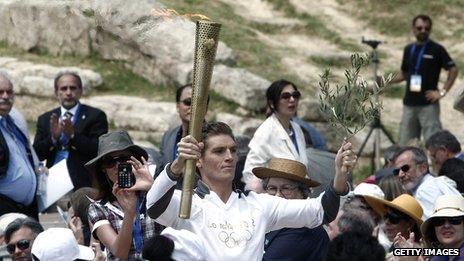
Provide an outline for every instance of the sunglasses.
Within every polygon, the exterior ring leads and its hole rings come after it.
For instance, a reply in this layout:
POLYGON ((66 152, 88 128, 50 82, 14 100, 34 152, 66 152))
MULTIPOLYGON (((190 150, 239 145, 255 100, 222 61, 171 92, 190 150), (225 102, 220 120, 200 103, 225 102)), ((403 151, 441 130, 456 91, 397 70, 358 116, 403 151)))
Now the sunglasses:
POLYGON ((430 27, 416 26, 416 28, 415 26, 416 30, 420 31, 425 30, 426 31, 430 31, 431 28, 430 27))
POLYGON ((398 213, 393 211, 389 211, 384 215, 384 219, 386 220, 388 219, 390 223, 395 225, 399 223, 400 223, 401 220, 409 220, 410 218, 410 217, 403 214, 398 213))
POLYGON ((291 93, 289 92, 285 92, 281 93, 281 94, 280 98, 283 99, 287 100, 291 98, 292 96, 295 99, 299 99, 301 97, 301 93, 299 91, 295 91, 291 93))
POLYGON ((433 226, 440 226, 444 225, 447 220, 451 225, 458 225, 462 224, 463 220, 463 217, 439 217, 433 219, 433 226))
POLYGON ((29 248, 30 244, 30 240, 24 239, 19 241, 15 243, 17 244, 8 244, 6 248, 9 254, 13 254, 15 251, 17 246, 20 250, 25 250, 29 248))
POLYGON ((402 172, 406 172, 409 171, 410 167, 410 166, 406 164, 404 165, 399 168, 395 168, 393 171, 394 175, 399 175, 400 169, 402 172))
POLYGON ((131 158, 128 156, 116 156, 118 157, 113 157, 105 159, 102 162, 102 166, 105 168, 110 168, 114 167, 117 163, 125 163, 131 158))
POLYGON ((191 106, 192 102, 192 99, 191 98, 187 98, 183 100, 181 100, 181 103, 186 106, 191 106))

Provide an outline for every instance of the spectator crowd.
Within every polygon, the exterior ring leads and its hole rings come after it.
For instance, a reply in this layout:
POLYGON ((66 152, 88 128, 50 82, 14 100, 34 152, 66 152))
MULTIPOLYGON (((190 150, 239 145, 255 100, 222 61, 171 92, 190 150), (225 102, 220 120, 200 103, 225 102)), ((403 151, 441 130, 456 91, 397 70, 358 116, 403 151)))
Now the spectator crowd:
POLYGON ((400 142, 384 150, 384 167, 358 184, 352 184, 350 176, 358 161, 353 144, 348 140, 340 141, 339 149, 329 161, 321 162, 334 172, 311 173, 311 154, 326 149, 324 135, 307 122, 296 117, 299 102, 302 95, 295 84, 283 79, 274 81, 266 91, 267 110, 266 118, 251 137, 235 136, 228 125, 219 121, 203 122, 200 141, 188 134, 192 101, 192 84, 187 84, 178 88, 175 95, 176 107, 181 124, 163 135, 159 152, 136 145, 126 130, 110 131, 105 111, 80 103, 84 88, 79 74, 68 71, 59 73, 54 80, 54 89, 59 107, 39 115, 33 143, 29 137, 27 123, 19 111, 14 108, 14 86, 7 73, 0 71, 0 260, 296 260, 399 260, 405 258, 417 260, 464 260, 464 153, 458 140, 451 132, 442 129, 439 117, 439 99, 445 96, 453 84, 459 70, 444 47, 428 38, 432 27, 431 17, 419 15, 412 20, 412 29, 417 41, 405 47, 401 70, 392 82, 406 81, 403 116, 400 126, 400 142), (74 188, 52 205, 39 210, 44 201, 43 180, 38 173, 41 161, 49 169, 65 163, 62 175, 68 175, 74 188), (188 220, 179 217, 184 170, 188 160, 195 161, 197 176, 188 220), (52 212, 65 208, 67 228, 44 229, 38 220, 40 212, 52 212), (457 255, 396 257, 396 250, 403 248, 458 249, 457 255), (437 87, 441 67, 448 71, 448 77, 442 89, 437 87), (423 137, 422 143, 411 143, 411 139, 423 137), (124 173, 123 166, 128 166, 130 173, 124 173), (325 180, 315 180, 314 176, 323 176, 325 180))

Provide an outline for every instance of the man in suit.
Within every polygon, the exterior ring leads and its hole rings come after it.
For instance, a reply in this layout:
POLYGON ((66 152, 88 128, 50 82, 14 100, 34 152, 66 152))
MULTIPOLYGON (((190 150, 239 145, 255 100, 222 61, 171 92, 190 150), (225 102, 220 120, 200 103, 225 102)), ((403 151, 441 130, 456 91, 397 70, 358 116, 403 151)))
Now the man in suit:
POLYGON ((37 218, 37 207, 35 198, 37 183, 35 171, 35 166, 32 154, 32 147, 26 133, 18 125, 18 118, 11 113, 14 100, 14 92, 13 85, 6 73, 0 72, 0 215, 12 212, 19 212, 37 218))
POLYGON ((55 94, 61 105, 61 106, 45 113, 39 116, 37 123, 37 130, 34 142, 34 147, 38 155, 40 160, 46 160, 49 168, 61 161, 66 160, 69 174, 74 185, 74 190, 91 185, 91 179, 89 174, 83 165, 97 155, 98 141, 99 136, 108 132, 108 124, 106 114, 99 109, 88 106, 80 103, 79 100, 83 92, 82 80, 76 73, 70 72, 62 72, 56 77, 54 82, 55 94))

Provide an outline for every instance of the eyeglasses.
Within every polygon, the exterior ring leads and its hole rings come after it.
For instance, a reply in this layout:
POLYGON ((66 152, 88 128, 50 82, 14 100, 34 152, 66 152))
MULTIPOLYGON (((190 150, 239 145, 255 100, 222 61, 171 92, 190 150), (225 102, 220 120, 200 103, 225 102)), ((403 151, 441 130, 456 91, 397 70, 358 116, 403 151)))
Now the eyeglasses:
POLYGON ((278 190, 281 194, 285 196, 287 196, 291 194, 294 190, 298 188, 298 186, 292 185, 284 185, 280 188, 272 186, 268 186, 266 189, 266 192, 271 195, 276 195, 278 190))
POLYGON ((58 87, 59 91, 64 92, 68 90, 69 89, 71 91, 75 91, 79 88, 76 86, 62 86, 58 87))
POLYGON ((105 159, 102 162, 102 166, 105 168, 112 168, 118 163, 123 163, 127 162, 130 158, 129 156, 115 156, 117 157, 113 157, 105 159))
POLYGON ((295 91, 291 93, 289 92, 285 92, 281 93, 281 94, 280 98, 283 99, 287 100, 291 98, 292 96, 295 99, 299 99, 301 97, 301 93, 299 91, 295 91))
POLYGON ((8 244, 6 248, 9 254, 13 254, 15 251, 17 246, 20 250, 25 250, 29 248, 31 240, 23 239, 24 240, 20 240, 14 244, 8 244))
POLYGON ((440 226, 444 225, 447 220, 451 225, 458 225, 462 224, 463 220, 463 217, 437 217, 439 218, 434 218, 432 222, 433 222, 433 226, 440 226))
POLYGON ((406 164, 404 165, 399 168, 395 168, 393 171, 394 175, 399 175, 400 169, 402 172, 406 172, 409 171, 410 167, 411 166, 406 164))
POLYGON ((409 220, 410 218, 410 217, 401 213, 400 213, 393 211, 389 210, 384 216, 385 221, 386 220, 388 219, 390 223, 395 225, 399 223, 400 223, 401 220, 409 220))
POLYGON ((180 101, 183 105, 187 106, 191 106, 192 102, 192 99, 191 98, 187 98, 185 99, 180 101))
POLYGON ((425 26, 416 26, 416 28, 415 26, 416 30, 420 31, 424 30, 428 32, 429 30, 430 32, 431 27, 427 26, 423 27, 425 26))

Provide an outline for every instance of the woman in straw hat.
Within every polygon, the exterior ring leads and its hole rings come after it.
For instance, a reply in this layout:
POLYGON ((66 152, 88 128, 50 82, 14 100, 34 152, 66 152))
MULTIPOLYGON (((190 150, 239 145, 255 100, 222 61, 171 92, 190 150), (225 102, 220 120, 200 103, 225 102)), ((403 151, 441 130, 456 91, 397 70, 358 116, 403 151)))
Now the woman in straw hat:
POLYGON ((99 240, 107 248, 107 260, 132 260, 142 254, 143 241, 160 232, 160 226, 155 223, 152 219, 144 218, 145 214, 144 200, 145 192, 135 191, 131 191, 119 188, 117 183, 118 179, 118 164, 129 162, 132 166, 132 170, 136 178, 143 172, 148 173, 147 152, 140 147, 134 144, 126 131, 120 130, 105 134, 99 137, 98 154, 95 158, 84 165, 93 176, 94 187, 99 191, 99 200, 90 204, 88 212, 88 216, 93 236, 99 240))
MULTIPOLYGON (((329 242, 329 238, 326 232, 322 226, 310 229, 305 227, 303 228, 285 228, 267 233, 265 237, 264 253, 263 260, 321 260, 325 258, 329 242)), ((278 158, 274 158, 269 161, 268 167, 257 167, 253 169, 253 174, 262 180, 263 189, 270 195, 288 199, 304 199, 308 198, 310 192, 310 188, 321 184, 307 177, 306 166, 297 161, 278 158)))
MULTIPOLYGON (((436 200, 433 213, 421 226, 421 230, 424 236, 424 240, 427 247, 440 248, 460 248, 460 256, 454 256, 452 260, 464 260, 464 199, 462 196, 454 195, 443 195, 436 200)), ((444 257, 433 257, 432 260, 443 260, 444 257)))
MULTIPOLYGON (((396 241, 402 236, 415 242, 418 244, 421 237, 420 229, 419 229, 422 222, 421 218, 423 213, 423 210, 417 200, 408 194, 403 194, 390 201, 369 196, 364 196, 367 203, 379 214, 383 217, 384 224, 383 229, 389 241, 394 242, 396 237, 398 237, 396 241)), ((390 250, 391 252, 396 245, 392 245, 390 250)))

